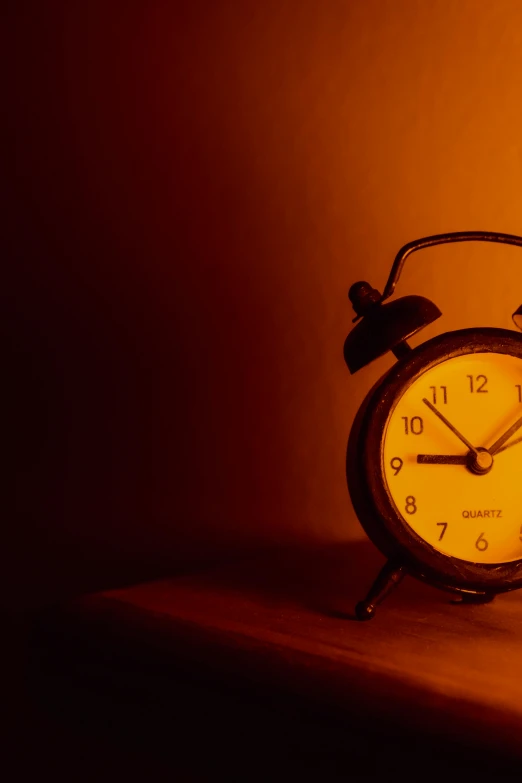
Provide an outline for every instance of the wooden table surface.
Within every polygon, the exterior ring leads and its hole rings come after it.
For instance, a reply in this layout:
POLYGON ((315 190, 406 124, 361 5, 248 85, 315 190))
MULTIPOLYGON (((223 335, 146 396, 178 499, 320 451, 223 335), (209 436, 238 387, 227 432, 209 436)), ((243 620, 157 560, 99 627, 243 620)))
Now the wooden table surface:
POLYGON ((521 759, 522 705, 522 678, 519 671, 522 652, 522 591, 506 594, 485 605, 454 604, 452 596, 407 577, 369 623, 355 621, 353 607, 364 594, 383 560, 370 544, 363 542, 298 550, 278 550, 213 567, 202 572, 92 595, 75 601, 59 611, 62 629, 72 622, 92 652, 94 637, 102 648, 116 639, 128 649, 146 649, 150 661, 156 656, 155 670, 164 672, 169 656, 186 661, 193 670, 207 671, 224 681, 248 683, 262 689, 274 688, 369 725, 394 726, 444 740, 457 737, 471 748, 487 749, 521 759))

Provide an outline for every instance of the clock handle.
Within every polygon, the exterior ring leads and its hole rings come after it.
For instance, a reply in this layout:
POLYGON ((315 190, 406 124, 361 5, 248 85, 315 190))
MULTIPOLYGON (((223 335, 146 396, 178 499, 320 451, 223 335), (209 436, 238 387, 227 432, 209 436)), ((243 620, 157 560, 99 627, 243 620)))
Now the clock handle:
POLYGON ((464 232, 456 232, 434 235, 415 240, 403 246, 398 252, 393 263, 390 274, 380 301, 383 302, 391 296, 397 284, 405 262, 408 256, 415 251, 442 244, 470 241, 483 241, 515 245, 522 248, 522 237, 509 234, 479 231, 466 231, 464 232))

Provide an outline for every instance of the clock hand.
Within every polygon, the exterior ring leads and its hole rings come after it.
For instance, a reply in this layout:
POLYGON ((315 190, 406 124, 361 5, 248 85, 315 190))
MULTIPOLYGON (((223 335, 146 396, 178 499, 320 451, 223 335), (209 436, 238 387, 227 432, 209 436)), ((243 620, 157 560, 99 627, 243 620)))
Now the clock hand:
MULTIPOLYGON (((424 454, 418 454, 416 460, 418 464, 467 464, 467 455, 446 455, 424 454)), ((522 436, 519 437, 510 442, 506 443, 496 449, 495 454, 496 455, 522 442, 522 436)))
MULTIPOLYGON (((446 418, 434 405, 425 398, 422 400, 433 412, 468 448, 472 452, 476 455, 478 455, 478 451, 446 418)), ((522 420, 521 418, 519 426, 522 426, 522 420)))
POLYGON ((420 454, 417 457, 417 463, 422 464, 444 464, 467 465, 467 455, 442 455, 420 454))
POLYGON ((522 442, 522 436, 521 436, 516 439, 504 445, 497 449, 496 454, 500 453, 505 450, 517 444, 522 442))
POLYGON ((506 441, 522 426, 522 417, 520 417, 502 436, 495 441, 495 442, 489 449, 490 454, 493 455, 497 453, 501 448, 506 441))

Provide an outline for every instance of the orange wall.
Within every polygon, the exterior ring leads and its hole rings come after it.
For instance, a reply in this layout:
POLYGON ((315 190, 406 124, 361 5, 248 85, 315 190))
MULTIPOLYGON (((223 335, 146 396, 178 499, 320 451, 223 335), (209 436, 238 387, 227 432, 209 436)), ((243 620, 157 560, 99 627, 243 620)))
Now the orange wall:
MULTIPOLYGON (((350 378, 341 356, 352 315, 345 295, 351 282, 366 277, 382 288, 397 248, 417 236, 451 230, 483 229, 522 233, 522 8, 518 0, 312 2, 308 0, 200 0, 190 3, 100 3, 11 3, 12 140, 10 226, 13 256, 3 293, 4 335, 16 371, 9 387, 14 401, 27 397, 11 426, 16 496, 14 559, 35 580, 106 562, 162 557, 251 542, 363 537, 348 500, 344 476, 344 448, 353 416, 366 391, 391 361, 385 358, 350 378)), ((416 255, 403 275, 398 294, 417 292, 434 298, 446 316, 423 334, 477 324, 505 326, 522 299, 522 258, 516 249, 464 245, 416 255)))

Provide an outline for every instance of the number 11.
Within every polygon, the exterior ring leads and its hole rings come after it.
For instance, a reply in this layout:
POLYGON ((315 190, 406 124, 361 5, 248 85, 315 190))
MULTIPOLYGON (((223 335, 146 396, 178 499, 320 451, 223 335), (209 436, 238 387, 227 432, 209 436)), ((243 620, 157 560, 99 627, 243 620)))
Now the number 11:
MULTIPOLYGON (((437 387, 435 386, 431 386, 429 387, 432 391, 432 400, 434 405, 438 404, 437 403, 437 387)), ((442 391, 443 399, 443 403, 447 405, 447 387, 445 386, 441 386, 439 387, 442 391)))

